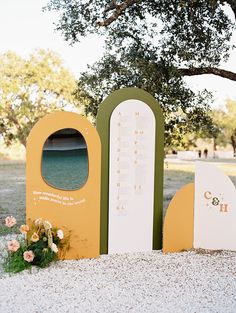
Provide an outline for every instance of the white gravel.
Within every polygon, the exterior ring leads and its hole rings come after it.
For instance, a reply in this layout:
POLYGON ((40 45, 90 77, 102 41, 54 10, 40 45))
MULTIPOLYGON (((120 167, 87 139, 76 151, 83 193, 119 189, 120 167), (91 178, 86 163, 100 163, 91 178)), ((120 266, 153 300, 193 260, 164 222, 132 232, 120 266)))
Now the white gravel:
POLYGON ((154 251, 150 253, 143 253, 103 256, 97 259, 73 261, 62 261, 55 263, 47 269, 39 270, 35 268, 31 271, 27 271, 11 276, 1 273, 0 286, 0 313, 11 313, 27 313, 68 312, 72 313, 95 312, 107 313, 120 312, 146 312, 197 313, 213 312, 222 313, 236 313, 236 253, 230 252, 222 252, 211 255, 207 254, 200 254, 193 251, 166 255, 159 251, 154 251))

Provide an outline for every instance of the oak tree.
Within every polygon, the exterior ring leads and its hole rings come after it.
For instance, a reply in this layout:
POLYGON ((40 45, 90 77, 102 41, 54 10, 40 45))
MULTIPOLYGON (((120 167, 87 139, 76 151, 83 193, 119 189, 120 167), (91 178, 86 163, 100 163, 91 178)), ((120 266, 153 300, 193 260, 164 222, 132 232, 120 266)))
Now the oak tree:
POLYGON ((80 82, 91 96, 91 100, 87 107, 87 113, 95 116, 100 102, 109 93, 114 89, 131 86, 142 88, 151 93, 160 103, 165 114, 166 136, 167 144, 174 141, 179 142, 183 133, 190 131, 200 131, 204 126, 210 130, 213 126, 208 114, 211 94, 204 90, 196 95, 187 85, 183 78, 187 76, 211 74, 236 81, 236 73, 221 68, 220 64, 228 59, 232 46, 230 40, 235 26, 236 0, 173 0, 111 0, 91 0, 87 1, 71 0, 50 0, 46 9, 61 13, 56 28, 61 32, 66 40, 73 44, 89 34, 96 33, 104 38, 106 49, 103 58, 88 68, 87 72, 83 73, 80 82))

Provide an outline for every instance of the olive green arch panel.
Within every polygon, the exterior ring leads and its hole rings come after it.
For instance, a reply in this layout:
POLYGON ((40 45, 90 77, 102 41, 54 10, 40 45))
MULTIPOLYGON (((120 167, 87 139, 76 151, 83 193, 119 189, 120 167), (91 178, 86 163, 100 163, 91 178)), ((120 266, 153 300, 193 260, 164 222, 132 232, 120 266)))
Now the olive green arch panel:
POLYGON ((101 170, 102 174, 101 179, 101 211, 100 244, 100 254, 108 254, 109 222, 109 181, 110 139, 111 141, 110 135, 111 131, 110 127, 112 114, 118 105, 128 100, 138 100, 144 103, 148 106, 148 110, 152 111, 155 121, 155 134, 154 138, 155 142, 154 159, 154 188, 153 211, 153 224, 152 245, 152 249, 156 250, 162 248, 162 222, 163 200, 163 169, 164 147, 164 125, 163 114, 159 104, 150 94, 143 90, 136 88, 124 88, 114 92, 106 98, 100 106, 97 117, 97 128, 102 144, 102 166, 101 170))

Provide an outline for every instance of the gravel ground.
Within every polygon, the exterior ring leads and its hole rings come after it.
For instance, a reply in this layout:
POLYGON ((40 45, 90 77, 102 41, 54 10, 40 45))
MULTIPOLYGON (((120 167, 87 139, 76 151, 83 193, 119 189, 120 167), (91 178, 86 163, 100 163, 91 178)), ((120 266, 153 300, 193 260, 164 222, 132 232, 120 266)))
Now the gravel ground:
POLYGON ((8 313, 16 313, 66 312, 75 313, 92 312, 110 313, 117 312, 148 312, 201 313, 209 312, 236 313, 236 253, 230 252, 221 252, 210 255, 206 253, 188 252, 164 255, 159 251, 154 251, 150 253, 142 253, 102 256, 96 259, 73 261, 60 261, 43 270, 39 270, 35 268, 31 271, 27 271, 11 276, 1 273, 0 286, 0 312, 8 313))

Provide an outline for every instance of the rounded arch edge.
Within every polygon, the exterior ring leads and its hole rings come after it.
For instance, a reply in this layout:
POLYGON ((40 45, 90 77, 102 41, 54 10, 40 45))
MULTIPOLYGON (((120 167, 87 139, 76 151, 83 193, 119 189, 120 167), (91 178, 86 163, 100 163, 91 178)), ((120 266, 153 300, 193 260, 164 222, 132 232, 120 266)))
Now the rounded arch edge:
POLYGON ((47 115, 37 122, 31 131, 27 145, 26 179, 27 179, 26 188, 26 218, 33 220, 40 217, 48 220, 57 227, 63 229, 64 227, 71 232, 71 248, 66 254, 65 259, 73 259, 89 257, 90 258, 99 256, 100 239, 100 187, 101 165, 101 145, 100 138, 95 127, 84 117, 76 113, 62 111, 64 112, 54 112, 47 115), (88 154, 92 154, 90 162, 92 174, 89 173, 89 177, 84 187, 77 190, 62 190, 49 186, 42 180, 41 173, 41 154, 43 145, 49 134, 60 129, 69 127, 77 129, 85 138, 88 149, 88 154), (46 192, 51 198, 55 196, 66 197, 68 201, 73 201, 73 205, 65 204, 45 199, 39 199, 40 195, 35 195, 34 190, 42 194, 46 192), (78 240, 79 236, 90 243, 84 246, 83 241, 78 240), (69 199, 70 195, 73 199, 69 199))
POLYGON ((108 254, 108 217, 109 187, 109 153, 110 131, 110 121, 112 113, 117 106, 124 101, 133 99, 141 101, 150 107, 154 115, 156 124, 155 137, 155 143, 156 149, 155 149, 154 198, 153 234, 153 250, 162 249, 162 223, 163 201, 163 179, 164 141, 164 122, 163 113, 159 103, 153 96, 146 91, 139 88, 130 87, 113 91, 101 104, 98 111, 96 125, 102 144, 102 169, 101 190, 103 191, 101 195, 101 243, 100 250, 101 254, 108 254))
POLYGON ((163 232, 163 252, 166 253, 175 252, 179 252, 192 249, 193 248, 194 226, 194 183, 190 183, 186 185, 179 189, 176 193, 172 199, 167 209, 164 223, 163 232))

